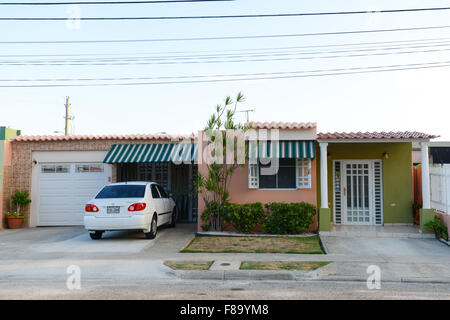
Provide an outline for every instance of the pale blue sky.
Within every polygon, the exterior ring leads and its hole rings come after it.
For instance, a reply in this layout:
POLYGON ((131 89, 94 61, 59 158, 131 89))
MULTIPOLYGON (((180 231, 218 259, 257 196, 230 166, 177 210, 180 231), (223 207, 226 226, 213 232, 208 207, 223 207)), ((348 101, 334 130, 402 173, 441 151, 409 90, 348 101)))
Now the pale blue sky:
MULTIPOLYGON (((256 113, 251 114, 251 120, 264 121, 317 121, 319 131, 381 131, 414 130, 437 134, 450 141, 450 128, 448 124, 450 68, 431 69, 310 78, 188 84, 78 88, 0 88, 1 125, 22 129, 23 134, 51 134, 56 130, 64 130, 64 102, 66 94, 71 97, 75 134, 138 133, 190 133, 202 128, 215 105, 228 95, 234 96, 241 90, 247 99, 243 107, 256 108, 256 113)), ((449 24, 450 11, 437 12, 370 15, 214 20, 91 22, 82 22, 80 30, 69 30, 64 22, 0 22, 0 41, 132 39, 199 37, 328 32, 352 30, 417 27, 449 24)), ((427 53, 328 59, 228 63, 122 66, 0 66, 0 79, 131 77, 176 76, 290 71, 450 61, 449 51, 427 53)), ((17 54, 54 54, 117 53, 156 53, 176 51, 219 51, 224 50, 337 44, 359 42, 391 41, 450 37, 450 29, 436 30, 313 37, 207 41, 91 44, 66 44, 0 45, 0 55, 17 54)), ((412 8, 450 5, 450 1, 323 1, 297 1, 238 0, 230 2, 127 6, 82 6, 82 16, 160 16, 277 13, 412 8)), ((66 16, 67 7, 0 7, 0 17, 16 16, 66 16)))

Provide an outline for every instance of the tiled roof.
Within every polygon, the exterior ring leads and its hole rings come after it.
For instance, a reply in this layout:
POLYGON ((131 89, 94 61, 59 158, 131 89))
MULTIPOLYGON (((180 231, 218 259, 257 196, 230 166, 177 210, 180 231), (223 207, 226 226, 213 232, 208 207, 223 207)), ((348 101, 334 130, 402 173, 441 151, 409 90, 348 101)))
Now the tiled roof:
POLYGON ((419 132, 411 132, 407 131, 405 132, 357 132, 355 133, 351 132, 347 133, 343 132, 327 133, 317 133, 317 139, 432 139, 440 136, 435 135, 427 134, 419 132))
POLYGON ((31 142, 54 141, 70 141, 93 140, 167 140, 176 141, 186 139, 190 139, 194 138, 194 135, 182 135, 160 134, 147 134, 125 135, 118 135, 112 134, 110 135, 73 135, 69 136, 55 135, 47 135, 25 136, 18 136, 13 138, 12 141, 26 141, 31 142))
POLYGON ((304 129, 315 128, 317 127, 316 123, 308 122, 307 123, 303 122, 297 123, 299 122, 250 122, 252 128, 257 129, 304 129))

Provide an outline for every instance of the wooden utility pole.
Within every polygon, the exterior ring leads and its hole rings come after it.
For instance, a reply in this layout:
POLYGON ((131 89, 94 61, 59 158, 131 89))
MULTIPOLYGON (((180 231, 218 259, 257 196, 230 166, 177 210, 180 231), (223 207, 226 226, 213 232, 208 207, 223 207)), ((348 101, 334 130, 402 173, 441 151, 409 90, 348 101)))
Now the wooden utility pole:
POLYGON ((70 105, 69 100, 69 96, 66 97, 65 110, 65 136, 69 136, 69 123, 70 119, 69 110, 70 105))

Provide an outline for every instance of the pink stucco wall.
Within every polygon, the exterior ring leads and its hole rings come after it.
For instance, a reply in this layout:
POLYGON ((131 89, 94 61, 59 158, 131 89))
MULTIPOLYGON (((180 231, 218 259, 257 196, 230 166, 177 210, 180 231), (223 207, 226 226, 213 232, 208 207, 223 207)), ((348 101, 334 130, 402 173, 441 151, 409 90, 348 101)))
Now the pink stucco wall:
MULTIPOLYGON (((316 159, 313 159, 311 171, 312 175, 312 187, 309 189, 285 190, 273 190, 251 189, 248 188, 248 169, 247 165, 243 168, 238 168, 233 175, 232 178, 229 189, 230 195, 230 201, 233 203, 243 203, 260 202, 264 204, 272 202, 302 202, 302 201, 317 205, 317 198, 316 159)), ((201 213, 203 212, 205 205, 201 195, 198 196, 198 210, 199 214, 197 227, 198 231, 202 231, 201 227, 202 223, 201 218, 201 213)), ((198 167, 199 174, 207 175, 207 165, 199 162, 198 167)), ((310 231, 317 230, 317 215, 310 229, 310 231)))

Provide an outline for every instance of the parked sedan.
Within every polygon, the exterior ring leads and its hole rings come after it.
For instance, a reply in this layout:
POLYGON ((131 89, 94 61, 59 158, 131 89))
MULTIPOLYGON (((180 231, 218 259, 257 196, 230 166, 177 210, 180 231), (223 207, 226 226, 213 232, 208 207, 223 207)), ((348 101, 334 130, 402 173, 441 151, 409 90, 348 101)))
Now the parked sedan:
POLYGON ((100 239, 105 231, 118 230, 142 230, 148 239, 155 239, 158 226, 167 224, 172 227, 175 227, 177 216, 176 206, 174 201, 160 185, 152 182, 125 182, 111 184, 106 186, 90 201, 85 205, 84 226, 89 231, 92 239, 96 240, 100 239))

